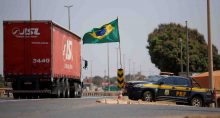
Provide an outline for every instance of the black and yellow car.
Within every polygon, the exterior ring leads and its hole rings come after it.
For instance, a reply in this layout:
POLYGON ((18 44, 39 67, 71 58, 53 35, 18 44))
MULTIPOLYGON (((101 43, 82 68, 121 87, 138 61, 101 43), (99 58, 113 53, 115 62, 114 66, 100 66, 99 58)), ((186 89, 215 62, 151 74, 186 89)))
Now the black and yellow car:
POLYGON ((198 87, 194 87, 193 82, 194 82, 192 79, 178 76, 157 76, 149 78, 148 79, 147 81, 137 82, 130 82, 126 83, 126 85, 125 89, 129 98, 135 100, 141 99, 144 101, 152 102, 153 101, 166 100, 173 101, 177 103, 181 103, 188 104, 194 106, 200 107, 209 105, 209 104, 214 102, 214 95, 212 90, 207 89, 198 87))

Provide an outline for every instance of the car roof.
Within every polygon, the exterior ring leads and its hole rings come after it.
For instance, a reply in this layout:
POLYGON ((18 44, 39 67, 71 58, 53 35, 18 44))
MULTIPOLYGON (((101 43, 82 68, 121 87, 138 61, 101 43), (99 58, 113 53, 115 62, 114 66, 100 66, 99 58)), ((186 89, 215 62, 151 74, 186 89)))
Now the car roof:
POLYGON ((168 76, 164 78, 174 77, 175 78, 180 78, 190 80, 192 79, 186 77, 180 76, 168 76))

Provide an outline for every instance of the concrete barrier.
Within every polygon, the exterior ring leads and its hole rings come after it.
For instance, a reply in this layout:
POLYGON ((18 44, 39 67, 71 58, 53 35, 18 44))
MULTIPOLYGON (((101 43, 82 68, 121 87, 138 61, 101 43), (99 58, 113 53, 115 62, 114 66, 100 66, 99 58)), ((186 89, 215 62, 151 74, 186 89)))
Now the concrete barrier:
POLYGON ((85 91, 84 93, 83 91, 83 96, 118 96, 119 94, 119 92, 118 91, 110 92, 105 92, 91 91, 85 91))
MULTIPOLYGON (((93 91, 84 91, 83 94, 83 96, 118 96, 119 95, 119 91, 109 91, 111 92, 107 91, 105 92, 93 91)), ((0 96, 8 95, 9 97, 9 93, 13 92, 12 91, 12 88, 0 88, 0 96)))
POLYGON ((12 89, 13 88, 0 88, 0 97, 5 95, 9 96, 9 94, 12 89))

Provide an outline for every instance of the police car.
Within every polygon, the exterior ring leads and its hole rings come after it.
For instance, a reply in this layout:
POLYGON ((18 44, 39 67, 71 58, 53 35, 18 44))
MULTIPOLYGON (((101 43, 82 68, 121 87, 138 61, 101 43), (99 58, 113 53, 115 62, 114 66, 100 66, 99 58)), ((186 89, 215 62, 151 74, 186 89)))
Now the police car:
POLYGON ((130 100, 131 99, 136 100, 141 99, 144 101, 152 102, 153 101, 166 100, 173 101, 177 103, 181 103, 188 104, 194 106, 200 107, 209 105, 209 104, 214 102, 214 95, 213 91, 209 89, 201 88, 199 86, 195 87, 195 83, 192 79, 178 76, 155 76, 154 77, 150 77, 147 81, 135 82, 130 82, 126 83, 126 87, 125 87, 127 94, 130 100))

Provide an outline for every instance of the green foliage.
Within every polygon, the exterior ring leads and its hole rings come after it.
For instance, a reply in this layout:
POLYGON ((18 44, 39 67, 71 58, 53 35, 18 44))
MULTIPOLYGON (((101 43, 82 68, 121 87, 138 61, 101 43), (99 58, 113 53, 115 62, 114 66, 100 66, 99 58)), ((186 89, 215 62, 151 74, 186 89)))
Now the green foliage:
POLYGON ((111 86, 107 86, 102 89, 105 91, 109 91, 107 90, 114 91, 119 91, 120 89, 115 85, 111 86))
MULTIPOLYGON (((185 27, 178 24, 172 23, 168 24, 162 24, 151 33, 149 34, 148 39, 148 44, 150 44, 146 47, 149 51, 150 57, 151 55, 151 60, 156 66, 158 68, 162 71, 166 71, 175 73, 176 74, 181 71, 180 70, 181 60, 180 54, 181 56, 180 43, 181 43, 179 39, 181 38, 182 39, 183 53, 183 66, 185 71, 186 69, 187 60, 186 55, 186 29, 185 27)), ((203 72, 208 70, 208 55, 207 44, 204 38, 204 36, 194 29, 188 29, 189 43, 189 63, 190 67, 189 67, 191 72, 203 72)), ((218 51, 216 47, 214 45, 213 48, 213 60, 214 70, 220 69, 220 55, 218 55, 218 51)))
POLYGON ((102 82, 104 81, 103 78, 102 78, 99 76, 95 76, 94 78, 93 76, 92 82, 93 84, 98 86, 102 86, 102 82))

